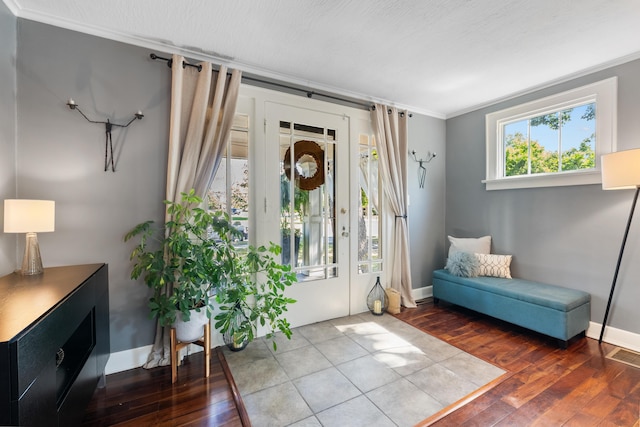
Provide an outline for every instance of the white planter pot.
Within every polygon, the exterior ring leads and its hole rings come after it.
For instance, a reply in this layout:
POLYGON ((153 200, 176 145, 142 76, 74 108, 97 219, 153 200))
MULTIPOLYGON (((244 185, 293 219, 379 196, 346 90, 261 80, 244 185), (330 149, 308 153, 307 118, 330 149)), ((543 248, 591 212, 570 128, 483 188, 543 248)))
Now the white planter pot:
POLYGON ((182 313, 178 312, 173 326, 176 331, 176 337, 179 342, 188 343, 196 341, 204 336, 204 326, 209 320, 206 314, 206 309, 202 308, 199 312, 194 309, 190 311, 190 317, 189 321, 185 322, 182 319, 182 313))

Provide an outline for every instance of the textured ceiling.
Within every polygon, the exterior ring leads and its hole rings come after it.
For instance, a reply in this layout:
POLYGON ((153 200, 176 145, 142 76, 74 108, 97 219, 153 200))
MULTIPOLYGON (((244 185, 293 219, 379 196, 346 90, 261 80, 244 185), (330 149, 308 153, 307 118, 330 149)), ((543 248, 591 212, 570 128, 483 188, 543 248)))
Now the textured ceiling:
POLYGON ((435 117, 450 117, 486 104, 607 66, 640 57, 640 0, 381 0, 239 0, 3 0, 16 16, 155 49, 159 52, 180 52, 189 57, 223 63, 259 75, 366 100, 382 101, 435 117))

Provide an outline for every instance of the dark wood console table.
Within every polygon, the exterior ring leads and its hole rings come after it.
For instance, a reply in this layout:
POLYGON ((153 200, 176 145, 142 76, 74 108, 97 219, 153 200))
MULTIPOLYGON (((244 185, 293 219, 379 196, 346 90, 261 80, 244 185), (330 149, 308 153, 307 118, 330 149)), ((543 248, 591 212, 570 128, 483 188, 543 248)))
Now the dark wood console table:
POLYGON ((41 426, 72 426, 81 424, 86 406, 90 400, 99 380, 104 380, 104 369, 110 353, 109 320, 108 269, 107 264, 89 264, 84 265, 46 268, 43 274, 35 276, 24 276, 14 273, 0 278, 0 425, 41 426))

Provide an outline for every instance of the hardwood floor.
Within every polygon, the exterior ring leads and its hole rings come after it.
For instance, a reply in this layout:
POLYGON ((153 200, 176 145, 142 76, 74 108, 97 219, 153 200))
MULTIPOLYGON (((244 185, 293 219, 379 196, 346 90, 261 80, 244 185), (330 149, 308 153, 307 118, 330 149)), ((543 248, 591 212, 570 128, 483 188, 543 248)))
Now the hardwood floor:
POLYGON ((397 317, 461 349, 508 371, 512 375, 478 398, 438 420, 426 420, 423 425, 447 426, 640 426, 640 369, 604 358, 615 346, 604 343, 600 346, 596 340, 585 338, 572 341, 566 351, 558 348, 555 340, 461 308, 443 303, 437 306, 429 302, 414 310, 405 310, 397 317))
POLYGON ((107 386, 96 390, 85 415, 83 427, 120 426, 206 426, 243 427, 240 414, 234 402, 232 390, 225 376, 216 351, 211 351, 211 370, 209 378, 204 378, 203 352, 190 355, 178 369, 178 380, 173 386, 171 382, 171 366, 166 366, 148 370, 139 368, 107 376, 107 386))
MULTIPOLYGON (((559 349, 555 340, 461 308, 443 303, 437 306, 428 300, 416 309, 404 311, 396 317, 461 349, 508 371, 508 377, 472 401, 424 421, 421 425, 452 426, 640 426, 640 369, 604 358, 615 347, 608 344, 598 345, 597 340, 586 338, 572 341, 567 350, 559 349)), ((241 426, 240 417, 216 354, 212 352, 211 377, 203 379, 202 352, 189 357, 191 362, 180 368, 176 385, 172 386, 170 368, 164 367, 151 370, 137 369, 107 376, 107 387, 96 391, 87 411, 84 426, 241 426)))

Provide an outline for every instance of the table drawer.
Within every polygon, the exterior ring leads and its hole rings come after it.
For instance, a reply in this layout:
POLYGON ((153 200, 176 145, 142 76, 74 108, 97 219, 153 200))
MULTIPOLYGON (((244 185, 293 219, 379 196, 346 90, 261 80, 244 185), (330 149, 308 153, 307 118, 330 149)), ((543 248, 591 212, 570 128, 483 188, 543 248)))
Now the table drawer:
POLYGON ((77 328, 94 305, 94 290, 92 286, 83 286, 70 294, 68 298, 62 301, 58 307, 34 326, 26 331, 16 342, 16 350, 14 354, 17 359, 14 366, 17 366, 17 396, 22 396, 25 391, 35 379, 45 366, 55 366, 56 354, 77 328))

